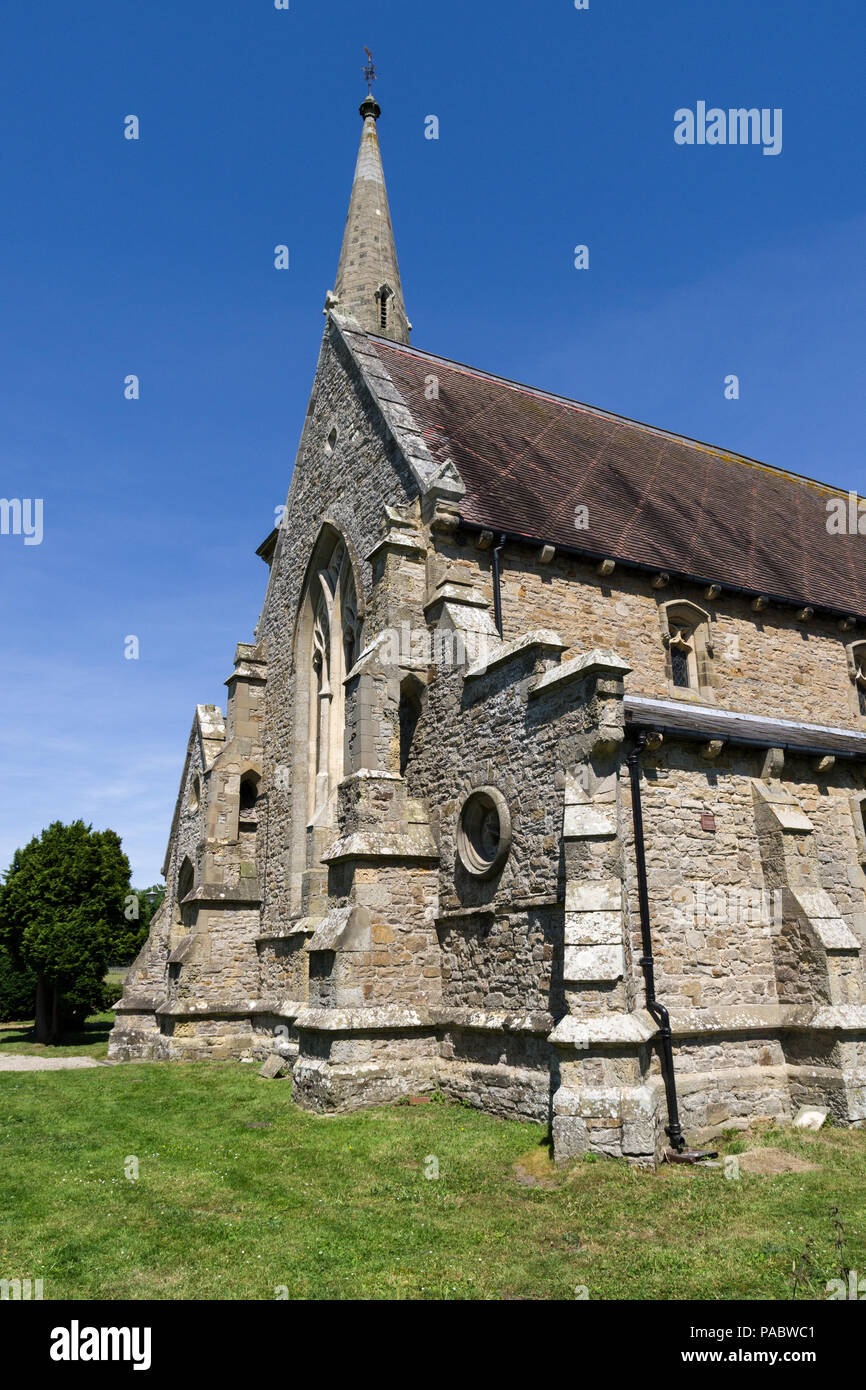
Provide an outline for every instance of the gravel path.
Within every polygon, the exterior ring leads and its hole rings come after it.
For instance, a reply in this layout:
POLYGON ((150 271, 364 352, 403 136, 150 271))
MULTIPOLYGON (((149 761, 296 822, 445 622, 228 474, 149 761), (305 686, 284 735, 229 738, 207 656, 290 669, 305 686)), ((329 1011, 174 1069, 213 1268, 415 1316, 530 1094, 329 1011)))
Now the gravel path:
POLYGON ((0 1072, 11 1072, 70 1069, 96 1067, 107 1064, 85 1056, 47 1057, 36 1055, 8 1055, 0 1057, 0 1072))

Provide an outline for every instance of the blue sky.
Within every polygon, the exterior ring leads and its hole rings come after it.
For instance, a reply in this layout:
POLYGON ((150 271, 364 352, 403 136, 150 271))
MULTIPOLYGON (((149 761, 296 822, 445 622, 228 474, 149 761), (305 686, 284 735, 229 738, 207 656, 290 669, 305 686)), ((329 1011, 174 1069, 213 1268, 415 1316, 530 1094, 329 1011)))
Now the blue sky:
POLYGON ((252 638, 267 574, 255 551, 285 498, 323 326, 322 301, 334 278, 361 123, 363 44, 372 46, 379 71, 380 134, 406 298, 417 346, 863 491, 866 197, 861 89, 866 27, 863 0, 729 0, 723 7, 686 0, 594 0, 581 12, 568 0, 437 0, 436 5, 300 0, 277 12, 271 0, 150 0, 138 5, 49 1, 5 13, 0 155, 3 273, 0 277, 0 496, 45 499, 42 545, 0 535, 4 675, 0 708, 0 864, 52 819, 83 818, 121 833, 139 885, 157 879, 195 703, 223 703, 236 642, 252 638), (783 108, 783 151, 774 158, 753 147, 677 147, 673 112, 697 104, 783 108), (289 244, 291 270, 273 269, 275 244, 289 244), (590 271, 574 270, 573 247, 590 246, 590 271), (141 400, 124 400, 126 374, 141 377, 141 400), (140 140, 123 139, 124 116, 139 115, 140 140), (740 376, 740 400, 723 398, 728 373, 740 376), (423 138, 427 115, 440 117, 439 141, 423 138), (124 659, 126 635, 140 638, 140 660, 124 659))

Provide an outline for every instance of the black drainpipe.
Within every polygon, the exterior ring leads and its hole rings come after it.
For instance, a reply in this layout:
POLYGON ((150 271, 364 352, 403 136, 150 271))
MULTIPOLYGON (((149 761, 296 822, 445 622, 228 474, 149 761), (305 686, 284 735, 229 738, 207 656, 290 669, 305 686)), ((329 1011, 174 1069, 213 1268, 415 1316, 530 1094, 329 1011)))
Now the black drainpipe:
POLYGON ((505 534, 501 534, 497 545, 493 548, 492 557, 494 610, 494 620, 499 637, 502 638, 503 634, 501 603, 500 572, 500 555, 506 540, 505 534))
POLYGON ((638 962, 643 969, 645 982, 646 1007, 659 1028, 668 1117, 666 1132, 676 1153, 681 1154, 685 1146, 679 1119, 669 1014, 665 1006, 658 1002, 655 995, 654 968, 647 881, 641 797, 639 760, 647 740, 646 730, 640 730, 627 760, 630 776, 641 932, 643 953, 638 962))

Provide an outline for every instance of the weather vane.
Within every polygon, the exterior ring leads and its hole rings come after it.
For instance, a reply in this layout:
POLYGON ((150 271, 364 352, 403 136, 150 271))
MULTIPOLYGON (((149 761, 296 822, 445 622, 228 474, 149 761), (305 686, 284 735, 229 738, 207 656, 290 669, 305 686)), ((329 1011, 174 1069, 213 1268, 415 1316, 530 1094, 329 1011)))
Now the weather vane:
POLYGON ((377 76, 372 54, 370 48, 364 45, 364 50, 368 60, 364 68, 364 76, 368 86, 368 95, 372 95, 372 85, 377 76))

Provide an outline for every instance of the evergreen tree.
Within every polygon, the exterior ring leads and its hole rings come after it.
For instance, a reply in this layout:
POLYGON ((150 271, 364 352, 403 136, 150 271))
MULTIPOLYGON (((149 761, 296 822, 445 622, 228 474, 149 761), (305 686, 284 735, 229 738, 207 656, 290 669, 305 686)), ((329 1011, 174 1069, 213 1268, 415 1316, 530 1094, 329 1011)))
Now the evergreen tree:
POLYGON ((88 1014, 104 1007, 104 978, 114 935, 123 921, 124 904, 129 891, 129 863, 121 848, 120 838, 111 830, 96 832, 79 820, 67 826, 55 821, 23 849, 16 851, 0 891, 0 941, 19 962, 35 971, 36 979, 36 1038, 44 1043, 56 1042, 65 1030, 81 1024, 88 1014))
POLYGON ((110 964, 127 965, 132 963, 146 940, 153 916, 161 904, 166 892, 165 885, 153 885, 143 889, 132 889, 125 900, 123 918, 112 936, 110 947, 110 964))
POLYGON ((36 977, 32 970, 15 960, 9 951, 0 945, 0 1022, 24 1020, 33 1018, 36 992, 36 977))

